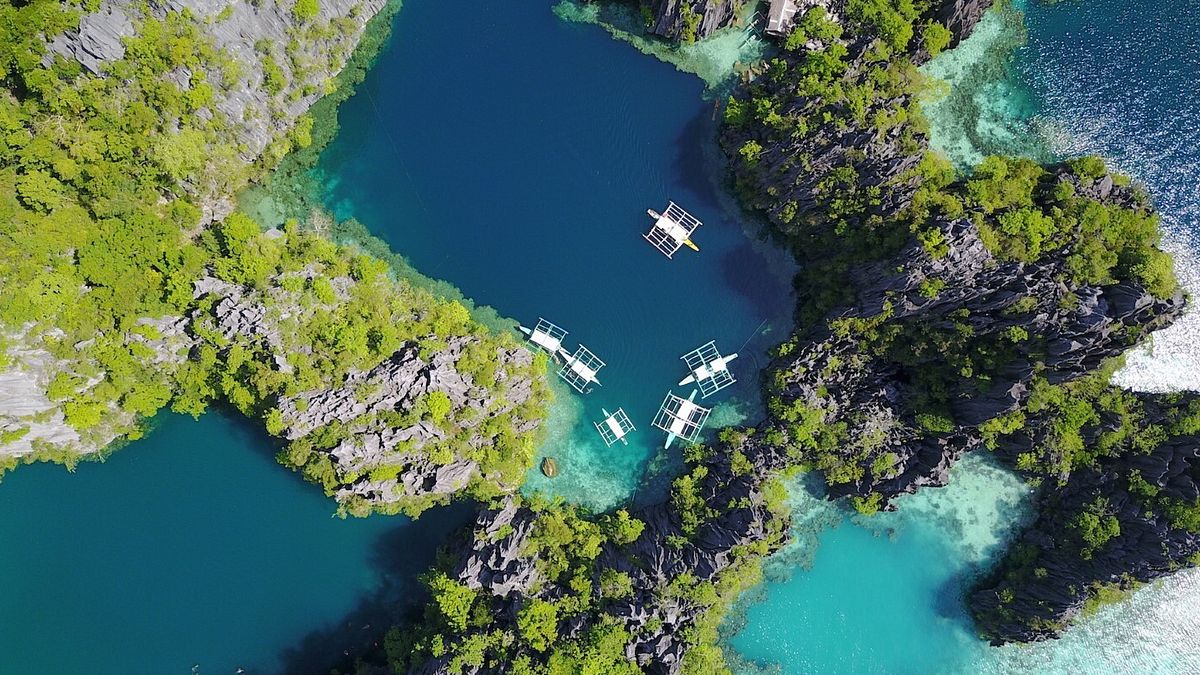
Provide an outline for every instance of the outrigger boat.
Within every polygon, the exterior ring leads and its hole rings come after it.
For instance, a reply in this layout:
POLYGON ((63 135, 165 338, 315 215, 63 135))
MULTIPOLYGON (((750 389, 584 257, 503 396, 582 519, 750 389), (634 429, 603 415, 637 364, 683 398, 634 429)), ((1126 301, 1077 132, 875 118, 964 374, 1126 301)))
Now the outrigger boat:
POLYGON ((636 430, 633 424, 621 407, 614 413, 610 414, 606 409, 602 408, 604 419, 600 422, 594 422, 594 425, 607 446, 612 446, 617 440, 627 445, 628 443, 625 437, 631 432, 636 430))
POLYGON ((558 372, 559 376, 579 392, 585 394, 590 392, 593 385, 598 385, 597 372, 606 364, 587 348, 581 344, 574 353, 567 356, 562 366, 558 372))
POLYGON ((570 353, 562 344, 563 339, 567 336, 567 331, 539 316, 538 324, 531 329, 523 325, 518 326, 519 330, 527 336, 530 342, 556 360, 568 358, 570 353))
POLYGON ((682 356, 689 370, 689 374, 679 382, 680 386, 694 383, 701 388, 702 399, 734 383, 735 380, 727 365, 738 357, 737 353, 726 356, 722 356, 716 348, 714 340, 682 356))
POLYGON ((548 354, 557 362, 562 364, 557 374, 580 393, 588 393, 593 385, 598 385, 597 372, 606 364, 582 344, 572 353, 563 346, 563 340, 567 334, 565 330, 541 317, 535 327, 531 329, 522 325, 518 327, 521 332, 528 336, 529 342, 548 354))
POLYGON ((667 438, 663 449, 669 449, 672 444, 677 437, 689 443, 695 442, 711 410, 702 407, 694 403, 697 391, 693 389, 688 399, 684 399, 674 394, 669 392, 653 421, 653 426, 667 432, 667 438))
POLYGON ((649 231, 642 236, 657 249, 670 259, 680 247, 686 246, 693 250, 698 252, 699 248, 690 238, 692 234, 702 223, 696 218, 671 201, 663 214, 651 209, 647 209, 647 214, 656 221, 649 231))

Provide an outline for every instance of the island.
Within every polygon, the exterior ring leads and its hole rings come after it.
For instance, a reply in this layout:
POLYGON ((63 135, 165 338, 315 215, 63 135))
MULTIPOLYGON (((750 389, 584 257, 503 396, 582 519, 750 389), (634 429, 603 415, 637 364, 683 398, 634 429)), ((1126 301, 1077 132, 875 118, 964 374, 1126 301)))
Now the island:
MULTIPOLYGON (((992 453, 1036 487, 1037 516, 966 600, 982 636, 996 644, 1055 638, 1077 618, 1149 581, 1200 562, 1200 396, 1132 393, 1108 384, 1123 353, 1178 317, 1185 307, 1149 195, 1093 156, 1045 166, 1023 158, 991 157, 964 176, 931 150, 919 100, 927 81, 916 67, 968 36, 990 4, 987 0, 778 0, 762 4, 777 49, 751 69, 720 110, 730 189, 798 262, 796 324, 762 375, 766 416, 684 449, 685 468, 662 503, 599 514, 517 490, 534 463, 548 401, 545 360, 519 343, 514 331, 485 326, 476 307, 423 280, 372 238, 320 211, 294 185, 336 131, 336 109, 371 65, 399 3, 340 0, 226 3, 37 0, 4 7, 2 135, 4 206, 0 284, 0 470, 35 461, 74 462, 102 456, 141 435, 154 414, 166 407, 196 416, 218 403, 259 421, 278 442, 278 461, 321 487, 343 515, 419 513, 459 497, 479 503, 478 515, 422 580, 430 598, 421 616, 391 628, 374 656, 350 665, 361 672, 462 673, 725 673, 716 627, 737 595, 761 580, 761 561, 789 539, 786 478, 818 471, 833 497, 868 515, 891 507, 898 495, 945 485, 949 468, 967 452, 992 453), (237 196, 266 190, 283 216, 268 222, 237 196)), ((650 32, 668 41, 696 42, 741 20, 746 9, 739 0, 632 0, 650 32)))

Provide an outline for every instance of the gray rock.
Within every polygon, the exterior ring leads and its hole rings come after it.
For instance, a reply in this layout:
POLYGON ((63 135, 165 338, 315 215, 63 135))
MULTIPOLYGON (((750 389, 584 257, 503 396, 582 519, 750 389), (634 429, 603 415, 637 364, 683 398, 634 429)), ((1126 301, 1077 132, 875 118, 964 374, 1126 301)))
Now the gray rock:
POLYGON ((685 17, 689 12, 700 18, 694 37, 701 40, 722 28, 732 25, 736 19, 736 10, 739 4, 733 0, 655 0, 653 7, 653 23, 651 27, 652 33, 675 40, 682 39, 685 29, 685 17))
POLYGON ((936 13, 936 19, 948 27, 953 35, 950 47, 956 46, 971 33, 986 11, 993 4, 992 0, 944 0, 936 13))
MULTIPOLYGON (((203 31, 212 38, 215 47, 232 57, 243 69, 243 76, 236 83, 221 83, 221 76, 214 71, 209 74, 210 81, 217 82, 215 108, 234 124, 243 146, 242 155, 248 162, 258 157, 276 135, 286 130, 324 93, 324 83, 339 73, 366 25, 385 5, 387 0, 321 0, 315 23, 336 22, 347 29, 333 28, 325 39, 304 41, 299 58, 311 67, 303 77, 292 68, 292 61, 284 52, 295 32, 304 28, 292 13, 293 3, 232 0, 161 0, 150 4, 150 12, 159 18, 171 11, 187 11, 207 23, 203 31), (262 85, 264 56, 257 51, 260 44, 268 47, 276 64, 283 70, 286 82, 281 91, 273 95, 262 85)), ((106 0, 97 12, 82 17, 79 30, 64 33, 50 41, 49 52, 73 59, 95 74, 103 74, 105 64, 122 58, 125 52, 121 39, 134 34, 134 22, 140 13, 134 0, 106 0)), ((226 211, 226 205, 213 205, 216 218, 226 211)), ((183 86, 188 84, 181 72, 171 78, 183 86)))
POLYGON ((134 35, 134 26, 124 8, 125 4, 120 0, 106 0, 96 13, 83 15, 78 31, 68 31, 49 42, 47 63, 54 53, 78 61, 82 66, 94 74, 103 74, 103 64, 124 58, 125 48, 122 39, 134 35))

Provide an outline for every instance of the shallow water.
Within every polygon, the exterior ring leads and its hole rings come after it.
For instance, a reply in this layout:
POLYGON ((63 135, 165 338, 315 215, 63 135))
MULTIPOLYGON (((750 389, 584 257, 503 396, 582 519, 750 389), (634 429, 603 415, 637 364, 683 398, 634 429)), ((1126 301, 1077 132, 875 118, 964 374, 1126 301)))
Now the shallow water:
MULTIPOLYGON (((342 132, 321 158, 328 203, 340 218, 356 217, 425 274, 453 282, 467 296, 532 326, 541 315, 570 331, 567 345, 584 344, 608 364, 598 375, 603 385, 584 397, 561 388, 545 453, 557 459, 560 474, 553 481, 531 471, 528 489, 550 491, 599 509, 659 493, 654 483, 638 488, 649 471, 669 476, 670 458, 658 455, 665 436, 649 425, 666 392, 686 374, 680 355, 710 340, 741 357, 732 364, 739 383, 703 402, 753 407, 764 348, 781 341, 791 313, 790 269, 778 253, 746 236, 747 224, 715 182, 714 107, 702 99, 703 82, 633 50, 593 26, 564 21, 551 10, 553 2, 484 4, 465 14, 447 3, 408 3, 397 17, 393 40, 355 96, 340 109, 342 132), (702 251, 682 250, 670 261, 640 237, 650 224, 646 208, 661 210, 673 199, 705 223, 693 237, 702 251), (637 427, 628 445, 605 448, 591 423, 602 418, 601 408, 623 407, 637 427), (444 35, 452 21, 454 40, 444 35)), ((737 419, 728 409, 717 409, 714 418, 737 419)))
POLYGON ((802 484, 793 485, 793 509, 800 515, 793 527, 794 542, 767 561, 765 584, 745 594, 722 627, 736 671, 745 675, 819 673, 928 673, 1165 674, 1200 673, 1200 570, 1190 570, 1136 592, 1131 600, 1105 608, 1070 631, 1062 639, 1033 645, 993 648, 977 638, 961 597, 975 578, 983 572, 1028 515, 1028 491, 1012 473, 992 465, 984 454, 966 457, 952 470, 950 484, 941 490, 925 490, 897 501, 898 511, 865 519, 812 497, 802 484))
MULTIPOLYGON (((393 42, 356 97, 343 108, 341 136, 324 158, 329 201, 342 216, 354 215, 408 256, 421 272, 454 282, 473 298, 527 322, 545 314, 610 363, 600 376, 606 384, 588 397, 562 392, 544 451, 558 458, 562 475, 551 482, 534 474, 531 484, 600 508, 628 498, 648 469, 669 477, 670 458, 658 458, 659 435, 646 424, 666 389, 681 376, 678 355, 710 338, 729 351, 754 334, 735 367, 741 382, 723 394, 713 422, 752 416, 762 349, 781 338, 791 306, 788 266, 744 233, 748 226, 713 179, 712 110, 699 80, 638 53, 595 27, 561 21, 545 3, 484 3, 465 13, 451 3, 409 2, 398 15, 393 42), (645 210, 668 199, 682 203, 707 222, 696 238, 703 251, 667 262, 640 240, 645 210), (629 448, 603 449, 590 425, 601 406, 624 405, 640 428, 629 448)), ((407 597, 445 532, 468 511, 438 509, 414 524, 400 519, 335 520, 331 501, 273 462, 268 438, 245 424, 215 413, 197 422, 166 415, 155 432, 99 465, 82 465, 74 475, 50 466, 23 467, 0 483, 0 572, 7 581, 0 602, 0 672, 127 673, 212 673, 314 670, 368 625, 386 621, 373 600, 407 597)), ((976 459, 956 467, 950 487, 904 498, 901 510, 863 523, 797 488, 796 544, 769 561, 769 582, 752 592, 728 623, 734 646, 760 662, 782 662, 785 672, 1200 672, 1200 574, 1189 571, 1102 612, 1058 641, 1025 648, 990 649, 973 637, 957 594, 1009 533, 1024 509, 1024 488, 1008 474, 976 459)), ((1134 12, 1111 0, 1030 7, 1030 45, 1017 54, 1029 82, 1006 85, 1037 105, 998 101, 1020 124, 1033 114, 1035 136, 1062 152, 1083 139, 1152 186, 1179 241, 1196 228, 1195 183, 1195 41, 1179 32, 1196 25, 1194 3, 1134 12), (1033 77, 1039 67, 1046 73, 1131 78, 1123 85, 1103 86, 1107 99, 1089 99, 1090 85, 1056 90, 1071 78, 1033 77), (1123 66, 1105 70, 1089 50, 1099 31, 1117 32, 1126 50, 1094 48, 1123 66), (1090 124, 1107 109, 1114 119, 1099 132, 1090 124)), ((1001 116, 986 124, 1013 130, 1001 116)))
POLYGON ((0 673, 191 673, 231 673, 240 666, 252 672, 327 672, 329 663, 369 622, 383 619, 371 602, 382 592, 394 600, 412 593, 414 576, 432 562, 431 550, 453 523, 464 521, 464 510, 443 510, 413 526, 402 518, 344 520, 333 517, 334 504, 317 489, 274 463, 271 440, 245 422, 215 411, 198 420, 163 414, 150 436, 114 454, 104 463, 82 463, 73 475, 52 464, 23 467, 6 477, 0 487, 0 575, 5 581, 0 600, 0 673), (351 627, 343 623, 359 610, 351 627))
MULTIPOLYGON (((954 469, 950 486, 901 499, 899 512, 865 521, 846 519, 827 505, 798 496, 797 542, 770 561, 768 583, 750 593, 727 623, 731 646, 747 659, 738 672, 829 673, 1200 673, 1200 571, 1191 570, 1138 591, 1131 600, 1104 609, 1055 642, 992 649, 974 637, 959 594, 1000 549, 995 544, 1013 532, 1021 488, 1008 473, 969 458, 954 469), (832 531, 821 528, 831 520, 843 523, 832 531), (812 570, 797 573, 798 561, 812 570)), ((1181 281, 1195 297, 1200 290, 1196 251, 1200 246, 1200 94, 1193 84, 1200 77, 1199 4, 1161 2, 1130 4, 1114 0, 1044 3, 1019 1, 1028 34, 1026 42, 1012 24, 993 12, 962 48, 937 59, 925 72, 952 80, 956 92, 926 106, 933 125, 934 145, 965 170, 992 152, 1020 153, 1041 159, 1095 152, 1147 185, 1163 215, 1168 247, 1176 255, 1181 281)), ((1200 317, 1195 312, 1154 338, 1153 349, 1132 357, 1115 381, 1125 386, 1159 391, 1200 385, 1200 362, 1195 343, 1200 317)))
POLYGON ((957 672, 982 649, 959 599, 964 586, 1001 547, 1014 524, 1026 515, 1027 488, 1010 473, 988 464, 984 456, 969 457, 953 469, 949 488, 925 491, 897 500, 898 511, 869 518, 847 515, 837 507, 808 496, 801 486, 794 486, 793 508, 802 516, 793 529, 795 541, 767 563, 767 584, 747 595, 733 613, 725 632, 734 633, 729 643, 745 661, 739 670, 753 672, 754 665, 781 664, 783 673, 893 672, 897 673, 957 672))

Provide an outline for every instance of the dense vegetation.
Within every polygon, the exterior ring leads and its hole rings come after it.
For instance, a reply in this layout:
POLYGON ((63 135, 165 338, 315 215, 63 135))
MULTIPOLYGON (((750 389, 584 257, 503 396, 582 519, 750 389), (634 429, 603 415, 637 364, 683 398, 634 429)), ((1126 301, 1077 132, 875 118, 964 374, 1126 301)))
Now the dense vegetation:
MULTIPOLYGON (((507 666, 513 673, 635 673, 640 671, 624 658, 624 648, 629 636, 616 621, 601 620, 576 639, 564 641, 557 636, 560 624, 589 612, 628 592, 628 577, 597 571, 595 562, 606 542, 625 546, 640 536, 643 525, 622 510, 601 519, 587 519, 576 507, 534 499, 530 506, 535 514, 526 537, 512 543, 521 557, 534 563, 539 581, 536 594, 521 600, 516 611, 515 631, 497 620, 506 603, 504 599, 468 587, 452 576, 451 561, 427 574, 424 581, 432 597, 422 621, 412 629, 393 628, 387 637, 386 649, 390 665, 399 673, 430 658, 447 658, 451 672, 461 672, 468 666, 507 666)), ((493 533, 474 533, 478 537, 513 538, 513 528, 509 525, 493 533)))
MULTIPOLYGON (((1144 288, 1166 314, 1178 309, 1178 289, 1169 256, 1158 249, 1159 223, 1144 194, 1093 157, 1048 167, 1023 159, 989 157, 968 176, 957 176, 947 162, 927 151, 919 98, 928 85, 913 65, 948 44, 945 29, 928 20, 928 3, 851 1, 839 26, 820 8, 809 9, 760 77, 728 102, 723 138, 743 200, 766 213, 778 234, 804 266, 796 285, 801 297, 797 335, 779 348, 776 370, 767 376, 769 410, 775 423, 766 440, 785 449, 792 462, 820 469, 835 494, 850 494, 855 507, 868 514, 885 505, 906 469, 889 442, 920 448, 985 446, 996 451, 1041 488, 1046 508, 1068 511, 1049 527, 1061 554, 1068 551, 1082 570, 1132 527, 1168 519, 1172 525, 1152 535, 1169 537, 1195 523, 1196 504, 1159 495, 1132 512, 1108 493, 1126 488, 1102 486, 1068 507, 1057 501, 1060 490, 1082 490, 1076 477, 1086 482, 1190 434, 1160 421, 1179 412, 1148 414, 1139 398, 1107 384, 1117 361, 1098 362, 1141 339, 1153 316, 1113 324, 1092 356, 1079 362, 1058 358, 1079 306, 1094 297, 1136 297, 1144 288), (950 236, 976 235, 991 259, 995 288, 1017 278, 1008 296, 972 290, 976 305, 935 303, 965 290, 954 273, 925 275, 916 288, 895 284, 869 312, 858 306, 856 269, 903 280, 914 260, 935 271, 950 252, 950 236), (899 391, 892 403, 857 393, 856 381, 892 381, 899 391), (851 347, 835 355, 805 353, 795 362, 805 343, 815 339, 851 347), (1010 403, 1004 392, 1017 383, 1019 395, 1010 403), (886 269, 899 254, 899 268, 886 269)), ((1034 550, 1017 546, 1004 565, 1001 603, 1010 603, 1047 574, 1034 550)), ((1071 587, 1081 603, 1111 599, 1136 584, 1135 576, 1113 580, 1099 573, 1096 582, 1071 587)), ((1128 490, 1155 493, 1163 487, 1132 477, 1128 490)))
MULTIPOLYGON (((398 673, 434 658, 447 664, 448 672, 465 672, 471 667, 505 668, 505 672, 552 674, 643 672, 627 657, 626 646, 633 637, 625 627, 631 600, 654 614, 656 602, 674 609, 668 611, 695 616, 680 635, 689 646, 682 663, 683 673, 729 673, 718 640, 718 629, 726 608, 745 590, 761 581, 760 560, 781 541, 787 523, 786 493, 779 482, 771 481, 763 488, 769 536, 734 552, 730 566, 714 578, 705 581, 687 570, 665 581, 641 573, 652 563, 639 557, 654 548, 637 546, 645 525, 623 509, 601 516, 590 515, 573 506, 534 497, 528 504, 530 519, 475 531, 451 554, 472 548, 485 551, 481 559, 517 554, 519 566, 529 565, 537 572, 528 592, 503 596, 464 584, 455 574, 456 557, 449 555, 423 579, 431 598, 420 621, 391 629, 385 642, 389 665, 398 673)), ((716 517, 707 506, 699 503, 685 509, 699 510, 679 535, 672 535, 671 546, 682 549, 690 546, 698 522, 716 517)), ((698 447, 691 449, 691 477, 701 472, 710 450, 698 447)), ((656 613, 641 627, 649 636, 662 628, 664 617, 656 613)), ((673 500, 688 500, 684 478, 672 488, 673 500)), ((743 504, 729 504, 728 509, 747 507, 743 504)))
MULTIPOLYGON (((0 323, 7 346, 25 345, 48 351, 54 361, 50 393, 66 414, 66 421, 83 435, 115 425, 114 433, 131 433, 134 416, 150 416, 170 399, 175 390, 170 367, 149 359, 152 348, 132 335, 155 341, 157 329, 143 319, 181 314, 191 302, 191 283, 206 263, 205 252, 188 237, 202 218, 201 205, 239 185, 249 174, 223 118, 208 113, 214 88, 221 86, 233 66, 201 37, 193 20, 172 12, 164 20, 142 19, 137 36, 127 41, 127 58, 111 65, 108 78, 84 73, 78 64, 56 55, 47 68, 45 39, 78 24, 79 8, 44 0, 0 7, 0 56, 4 89, 0 94, 0 178, 3 212, 0 216, 0 323), (193 74, 182 87, 166 75, 181 66, 193 74)), ((37 457, 67 459, 72 450, 42 446, 37 457)))
MULTIPOLYGON (((329 220, 306 214, 307 230, 292 222, 285 232, 263 233, 258 223, 238 212, 212 223, 211 211, 290 150, 327 142, 331 135, 306 116, 279 136, 256 167, 246 160, 237 125, 214 106, 225 90, 244 78, 244 65, 213 47, 199 20, 187 12, 168 12, 160 20, 143 8, 134 37, 125 39, 125 56, 95 75, 46 48, 48 39, 76 26, 85 8, 49 0, 1 7, 0 176, 3 216, 0 233, 0 369, 29 367, 30 353, 40 358, 52 408, 35 419, 44 422, 60 409, 65 422, 82 435, 77 445, 33 443, 33 453, 5 457, 0 468, 43 458, 73 463, 80 452, 104 446, 115 436, 137 437, 139 422, 166 406, 197 416, 214 400, 226 401, 280 435, 287 430, 279 405, 312 390, 338 388, 352 372, 368 370, 406 347, 427 359, 456 339, 462 350, 454 365, 482 398, 504 395, 499 380, 538 378, 543 363, 498 365, 497 353, 515 347, 512 336, 487 332, 460 305, 396 279, 384 261, 316 235, 330 231, 329 220), (231 293, 265 311, 265 324, 247 335, 221 334, 213 306, 231 293), (199 292, 198 280, 218 280, 237 291, 221 294, 199 292)), ((437 465, 464 458, 479 465, 469 490, 482 499, 513 488, 532 463, 533 435, 546 395, 539 381, 526 403, 480 411, 452 406, 443 392, 432 392, 412 407, 372 416, 373 429, 401 428, 426 419, 447 434, 436 446, 407 448, 437 465)), ((324 71, 302 45, 354 29, 351 21, 315 22, 317 3, 299 3, 294 10, 299 21, 286 70, 273 63, 269 44, 262 47, 263 86, 281 100, 284 80, 295 78, 292 97, 314 93, 303 81, 324 71)), ((354 430, 348 425, 295 439, 279 458, 331 492, 361 477, 335 466, 327 452, 354 430)), ((342 79, 325 89, 348 91, 386 35, 389 10, 367 31, 366 47, 342 79)), ((0 441, 12 442, 25 436, 29 419, 4 419, 0 441)), ((420 512, 433 498, 391 502, 384 509, 420 512)), ((395 479, 403 466, 373 467, 374 481, 395 479)), ((347 498, 341 504, 355 514, 371 510, 361 499, 347 498)))
MULTIPOLYGON (((928 84, 915 65, 948 45, 953 36, 931 18, 932 2, 851 0, 838 24, 819 6, 808 11, 756 79, 727 102, 723 140, 743 202, 768 214, 775 232, 804 266, 796 285, 801 297, 797 334, 780 348, 766 387, 769 418, 759 429, 722 431, 719 459, 702 449, 689 449, 689 469, 674 481, 667 505, 675 530, 658 533, 660 544, 685 556, 710 525, 747 504, 715 498, 737 480, 762 481, 762 469, 746 455, 759 443, 783 453, 785 466, 819 469, 833 487, 848 486, 854 507, 867 514, 887 505, 883 493, 858 491, 852 486, 877 484, 896 475, 900 459, 889 442, 935 444, 956 434, 999 452, 1037 483, 1052 487, 1124 453, 1145 452, 1164 439, 1131 396, 1106 385, 1111 371, 1054 373, 1053 385, 1044 364, 1049 337, 1034 327, 1036 315, 1064 316, 1080 301, 1075 290, 1125 284, 1166 300, 1177 293, 1169 258, 1156 248, 1159 222, 1143 198, 1118 176, 1115 196, 1097 196, 1110 177, 1101 161, 1087 158, 1049 169, 1025 160, 993 157, 965 178, 925 148, 926 125, 917 100, 928 84), (896 318, 895 306, 927 304, 954 290, 954 277, 927 277, 910 296, 887 297, 877 314, 855 314, 853 269, 892 260, 906 248, 929 261, 948 255, 947 233, 955 222, 968 222, 991 258, 990 267, 1028 268, 1058 289, 1046 297, 1024 296, 1006 301, 988 331, 968 309, 951 307, 934 317, 896 318), (957 413, 954 402, 981 397, 1022 363, 1035 372, 1031 390, 1012 411, 968 425, 957 413), (900 373, 899 416, 885 425, 871 424, 872 402, 839 398, 856 380, 878 372, 900 373), (807 341, 830 336, 852 346, 839 354, 823 354, 798 372, 787 370, 807 341), (818 383, 797 397, 796 379, 818 383)), ((472 666, 518 663, 520 672, 590 672, 619 665, 618 640, 635 642, 604 609, 632 589, 640 609, 660 607, 664 597, 681 591, 674 582, 649 590, 596 563, 613 559, 572 538, 596 529, 595 518, 581 518, 558 543, 577 552, 575 558, 541 542, 525 549, 561 563, 527 595, 499 599, 485 589, 467 590, 454 577, 450 560, 426 581, 434 598, 417 632, 392 631, 389 653, 397 670, 433 658, 448 663, 451 673, 472 666)), ((767 537, 737 553, 736 562, 714 581, 698 584, 686 574, 696 604, 709 608, 692 626, 684 672, 724 672, 723 658, 712 637, 721 612, 782 537, 780 517, 767 537)), ((1097 496, 1070 517, 1071 546, 1081 559, 1101 554, 1122 532, 1112 504, 1097 496)), ((1200 527, 1200 505, 1160 499, 1156 506, 1178 523, 1200 527)), ((782 487, 770 480, 755 487, 781 504, 782 487)), ((1134 326, 1112 337, 1117 344, 1131 344, 1141 333, 1134 326)), ((1102 585, 1079 592, 1112 597, 1112 588, 1102 585)), ((905 274, 904 265, 878 274, 905 274)))
POLYGON ((1046 503, 1030 535, 1017 542, 982 586, 973 608, 988 638, 1010 639, 1015 632, 1039 636, 1062 630, 1072 617, 1089 615, 1102 605, 1121 600, 1148 579, 1200 561, 1200 503, 1188 500, 1200 475, 1200 467, 1191 463, 1200 426, 1200 398, 1178 394, 1160 398, 1117 391, 1105 386, 1106 372, 1059 387, 1042 383, 1036 396, 1041 416, 1019 430, 998 434, 993 442, 1000 451, 1034 448, 1018 458, 1019 467, 1053 481, 1057 489, 1046 492, 1046 503), (1121 550, 1146 550, 1146 557, 1135 557, 1137 568, 1124 568, 1121 550), (1162 455, 1162 447, 1178 449, 1162 455))
POLYGON ((286 435, 291 440, 278 459, 320 485, 349 512, 363 515, 373 509, 414 515, 446 496, 416 496, 379 503, 338 493, 360 480, 394 483, 413 461, 414 452, 439 466, 466 459, 480 466, 466 491, 478 499, 490 498, 518 486, 534 460, 537 421, 543 415, 548 393, 540 376, 545 372, 544 358, 501 361, 501 354, 521 350, 511 333, 492 334, 471 319, 465 307, 393 279, 385 262, 288 224, 284 231, 260 235, 257 224, 238 212, 200 236, 201 244, 212 253, 211 278, 228 283, 226 290, 201 295, 193 314, 193 332, 201 339, 180 377, 182 388, 173 405, 176 410, 198 414, 211 397, 220 397, 250 416, 264 419, 269 433, 286 435), (372 406, 368 412, 309 429, 300 421, 316 393, 344 391, 361 404, 373 403, 392 383, 375 378, 361 382, 352 378, 403 352, 425 362, 450 354, 454 346, 453 371, 472 385, 466 401, 457 406, 446 392, 434 388, 413 400, 372 406), (399 441, 371 466, 345 466, 328 452, 362 434, 399 430, 416 431, 422 423, 434 425, 445 437, 425 442, 399 441), (252 333, 228 334, 215 308, 232 300, 258 318, 252 333), (502 383, 533 381, 531 396, 510 402, 502 383))

